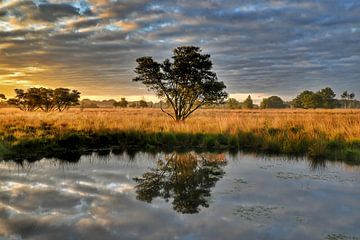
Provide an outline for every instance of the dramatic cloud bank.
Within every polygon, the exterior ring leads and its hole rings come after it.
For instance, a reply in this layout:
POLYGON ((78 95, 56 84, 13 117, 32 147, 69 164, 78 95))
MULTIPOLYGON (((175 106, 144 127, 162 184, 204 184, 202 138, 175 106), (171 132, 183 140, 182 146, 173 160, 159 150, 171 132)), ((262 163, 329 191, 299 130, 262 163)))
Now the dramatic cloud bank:
POLYGON ((348 89, 360 95, 360 1, 352 0, 230 0, 226 1, 216 0, 202 1, 180 0, 160 0, 156 1, 142 0, 83 0, 79 1, 43 0, 30 1, 9 0, 0 2, 0 92, 10 93, 15 87, 44 86, 52 87, 65 86, 79 89, 84 95, 98 97, 142 96, 148 94, 139 84, 131 82, 136 58, 145 55, 153 56, 159 60, 169 57, 173 48, 180 45, 197 45, 212 56, 219 79, 226 83, 228 91, 236 96, 253 92, 255 98, 275 94, 291 97, 304 88, 314 90, 327 86, 333 87, 337 92, 348 89))

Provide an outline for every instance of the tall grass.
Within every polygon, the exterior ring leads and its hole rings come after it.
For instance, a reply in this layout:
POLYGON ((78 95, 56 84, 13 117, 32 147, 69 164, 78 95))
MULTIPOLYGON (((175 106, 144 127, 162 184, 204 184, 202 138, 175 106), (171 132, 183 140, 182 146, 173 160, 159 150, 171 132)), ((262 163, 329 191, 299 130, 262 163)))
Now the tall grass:
POLYGON ((78 141, 80 146, 88 146, 87 142, 93 142, 92 146, 97 144, 102 145, 121 145, 125 142, 129 145, 138 145, 143 148, 151 148, 156 149, 165 145, 169 147, 200 147, 210 149, 244 149, 257 150, 275 153, 305 154, 314 158, 344 158, 359 161, 360 137, 360 110, 220 110, 216 109, 200 110, 185 122, 181 123, 175 122, 156 109, 87 109, 82 112, 78 109, 74 109, 61 113, 44 113, 40 112, 26 113, 13 109, 0 109, 0 154, 9 150, 15 146, 21 146, 32 141, 33 148, 44 151, 46 147, 72 135, 69 146, 63 146, 67 149, 74 145, 71 141, 78 141))

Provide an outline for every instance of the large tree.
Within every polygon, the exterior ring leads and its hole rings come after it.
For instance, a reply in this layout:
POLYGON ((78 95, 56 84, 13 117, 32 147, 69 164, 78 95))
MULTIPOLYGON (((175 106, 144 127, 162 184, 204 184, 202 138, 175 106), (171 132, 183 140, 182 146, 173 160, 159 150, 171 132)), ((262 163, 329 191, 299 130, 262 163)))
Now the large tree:
POLYGON ((184 120, 191 115, 194 111, 207 104, 214 104, 223 102, 227 98, 228 94, 223 90, 226 88, 223 82, 218 81, 216 73, 212 71, 212 63, 208 54, 202 54, 200 47, 188 46, 183 46, 175 48, 173 52, 172 60, 166 59, 163 63, 159 63, 153 60, 152 57, 141 57, 136 60, 138 64, 135 70, 136 76, 132 81, 140 82, 147 86, 148 89, 154 91, 158 97, 165 100, 170 103, 173 113, 169 113, 161 107, 161 110, 175 120, 184 120))

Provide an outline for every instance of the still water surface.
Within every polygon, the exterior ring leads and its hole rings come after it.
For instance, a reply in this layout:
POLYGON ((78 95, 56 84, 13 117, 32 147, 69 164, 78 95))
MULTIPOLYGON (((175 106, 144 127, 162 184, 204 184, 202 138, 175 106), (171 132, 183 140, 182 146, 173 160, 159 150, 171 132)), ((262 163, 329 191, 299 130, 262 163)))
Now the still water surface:
POLYGON ((50 159, 45 159, 32 163, 24 162, 20 164, 13 162, 0 163, 0 239, 190 239, 360 239, 360 167, 328 162, 316 165, 305 159, 289 160, 279 157, 262 157, 240 153, 235 155, 223 154, 196 154, 192 152, 183 154, 155 154, 139 153, 134 155, 122 154, 101 156, 95 153, 81 157, 77 163, 68 163, 50 159))

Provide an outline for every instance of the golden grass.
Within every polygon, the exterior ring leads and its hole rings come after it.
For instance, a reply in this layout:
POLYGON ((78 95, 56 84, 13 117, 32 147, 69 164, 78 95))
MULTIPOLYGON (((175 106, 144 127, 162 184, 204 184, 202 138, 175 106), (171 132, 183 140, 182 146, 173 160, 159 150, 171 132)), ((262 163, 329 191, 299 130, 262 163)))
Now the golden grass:
POLYGON ((6 133, 8 129, 13 128, 12 134, 17 137, 21 137, 28 134, 23 129, 34 127, 37 131, 35 135, 42 135, 41 129, 37 129, 42 125, 49 124, 61 131, 70 129, 78 131, 87 130, 97 131, 106 130, 133 130, 149 132, 172 132, 195 133, 227 133, 234 134, 238 131, 250 132, 264 127, 269 128, 287 129, 291 127, 300 127, 310 136, 315 135, 320 132, 324 133, 330 138, 336 137, 340 135, 349 141, 360 139, 360 110, 295 110, 291 109, 279 110, 232 110, 210 109, 199 110, 183 123, 177 123, 165 115, 158 109, 86 109, 82 112, 75 108, 62 113, 24 112, 13 108, 4 108, 0 110, 0 133, 6 133))

